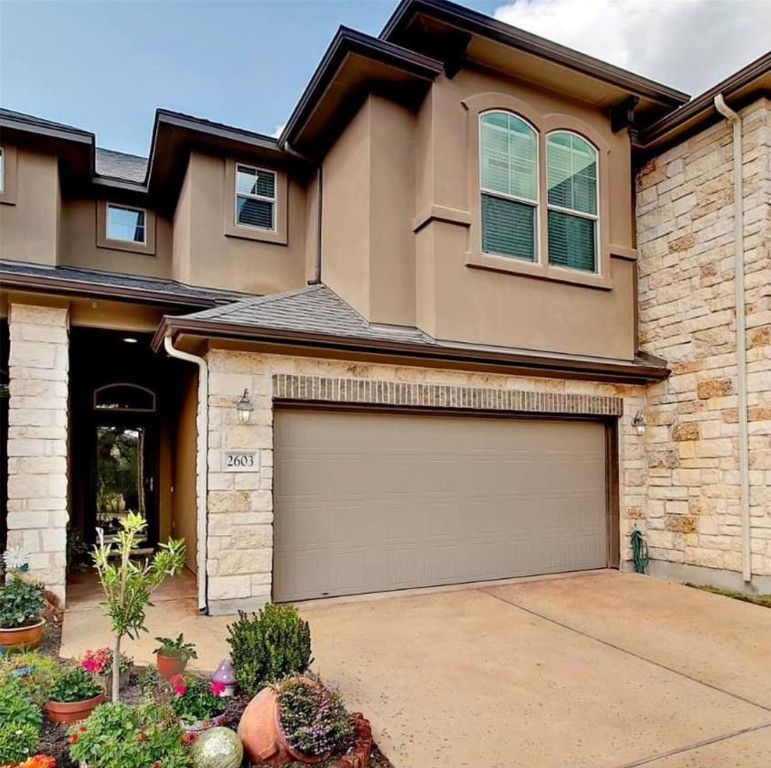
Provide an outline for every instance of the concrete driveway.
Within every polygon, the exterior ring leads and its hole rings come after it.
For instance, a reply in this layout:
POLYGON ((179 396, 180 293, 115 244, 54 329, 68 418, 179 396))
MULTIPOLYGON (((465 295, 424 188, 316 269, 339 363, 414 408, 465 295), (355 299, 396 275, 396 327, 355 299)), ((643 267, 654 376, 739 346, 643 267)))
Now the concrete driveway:
MULTIPOLYGON (((311 623, 316 670, 340 687, 348 704, 371 718, 377 742, 396 768, 628 768, 771 768, 771 610, 649 578, 605 571, 582 575, 450 591, 302 605, 301 611, 311 623)), ((198 668, 212 670, 227 653, 226 618, 197 617, 189 584, 182 582, 164 589, 148 622, 150 633, 126 648, 137 661, 152 662, 153 635, 183 632, 199 646, 198 668)), ((109 643, 109 629, 95 600, 77 603, 65 618, 62 655, 80 655, 85 648, 109 643)))
POLYGON ((771 610, 636 575, 604 572, 583 576, 341 604, 320 604, 303 609, 312 626, 318 671, 340 685, 349 703, 372 718, 379 744, 397 768, 585 768, 730 768, 769 768, 771 764, 771 610))

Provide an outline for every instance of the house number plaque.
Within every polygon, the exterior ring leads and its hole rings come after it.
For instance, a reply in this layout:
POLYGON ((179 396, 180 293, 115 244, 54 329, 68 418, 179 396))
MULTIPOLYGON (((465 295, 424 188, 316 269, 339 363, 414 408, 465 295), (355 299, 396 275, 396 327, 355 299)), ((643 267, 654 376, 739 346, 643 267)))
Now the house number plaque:
POLYGON ((257 471, 259 467, 256 453, 242 452, 225 452, 224 470, 230 472, 242 472, 257 471))

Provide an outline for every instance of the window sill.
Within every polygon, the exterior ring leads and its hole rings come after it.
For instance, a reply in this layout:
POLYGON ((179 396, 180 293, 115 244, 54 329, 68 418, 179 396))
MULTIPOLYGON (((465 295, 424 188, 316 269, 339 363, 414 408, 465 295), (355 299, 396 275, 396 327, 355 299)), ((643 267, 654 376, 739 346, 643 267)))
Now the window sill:
POLYGON ((97 247, 108 250, 120 251, 153 257, 155 256, 155 249, 154 245, 127 242, 123 241, 104 239, 100 238, 97 243, 97 247))
POLYGON ((590 274, 568 269, 501 256, 476 252, 466 252, 465 261, 467 267, 501 272, 557 282, 610 291, 613 287, 612 279, 607 275, 590 274))
POLYGON ((225 229, 224 236, 235 238, 262 242, 281 245, 287 245, 287 237, 285 232, 281 231, 275 231, 261 230, 257 228, 252 228, 240 226, 233 224, 228 224, 225 229))

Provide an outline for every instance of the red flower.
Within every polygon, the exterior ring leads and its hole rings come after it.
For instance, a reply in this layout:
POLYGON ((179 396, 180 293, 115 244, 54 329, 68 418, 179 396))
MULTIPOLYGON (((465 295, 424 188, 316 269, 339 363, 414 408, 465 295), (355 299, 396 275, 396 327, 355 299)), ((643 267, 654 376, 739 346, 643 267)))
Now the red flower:
POLYGON ((210 686, 212 694, 219 697, 223 695, 226 691, 226 687, 222 682, 213 681, 210 686))
POLYGON ((79 736, 76 732, 76 734, 72 734, 68 737, 69 741, 71 744, 75 744, 79 741, 79 736))
POLYGON ((197 740, 198 736, 195 732, 186 732, 182 737, 182 741, 184 745, 189 745, 193 744, 197 740))
POLYGON ((184 678, 181 674, 177 674, 169 677, 169 682, 173 689, 175 694, 180 697, 185 695, 187 691, 187 688, 185 684, 184 678))

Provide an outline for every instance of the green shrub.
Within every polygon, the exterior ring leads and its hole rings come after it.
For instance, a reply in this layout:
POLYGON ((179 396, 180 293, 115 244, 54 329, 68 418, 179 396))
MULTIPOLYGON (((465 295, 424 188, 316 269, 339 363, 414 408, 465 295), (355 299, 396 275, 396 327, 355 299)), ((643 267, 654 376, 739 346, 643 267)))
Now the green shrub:
POLYGON ((73 667, 63 670, 54 682, 49 693, 51 701, 64 703, 85 701, 103 693, 103 689, 94 676, 85 671, 82 667, 73 667))
POLYGON ((39 621, 45 609, 44 588, 42 584, 29 582, 16 575, 8 577, 5 584, 0 586, 0 628, 19 628, 33 625, 39 621))
POLYGON ((29 725, 21 725, 2 722, 0 726, 0 764, 17 765, 36 753, 39 742, 39 729, 29 725))
POLYGON ((268 604, 257 614, 248 615, 240 611, 238 620, 228 627, 229 634, 228 641, 231 647, 231 659, 237 681, 246 694, 253 695, 267 684, 275 682, 289 675, 303 674, 312 662, 310 628, 308 623, 302 620, 294 606, 268 604))
POLYGON ((10 680, 17 680, 25 690, 34 703, 41 708, 49 698, 50 691, 54 681, 60 673, 61 666, 57 660, 36 651, 9 655, 0 660, 0 687, 10 680), (19 672, 26 672, 20 676, 19 672))
POLYGON ((168 707, 156 702, 147 702, 136 708, 117 702, 100 705, 84 722, 75 724, 69 729, 70 753, 73 760, 88 763, 89 768, 146 768, 153 766, 160 768, 189 768, 192 760, 184 745, 184 734, 175 715, 168 707))
POLYGON ((0 764, 16 764, 35 753, 38 745, 43 719, 41 710, 34 704, 18 679, 12 678, 0 685, 0 764))

